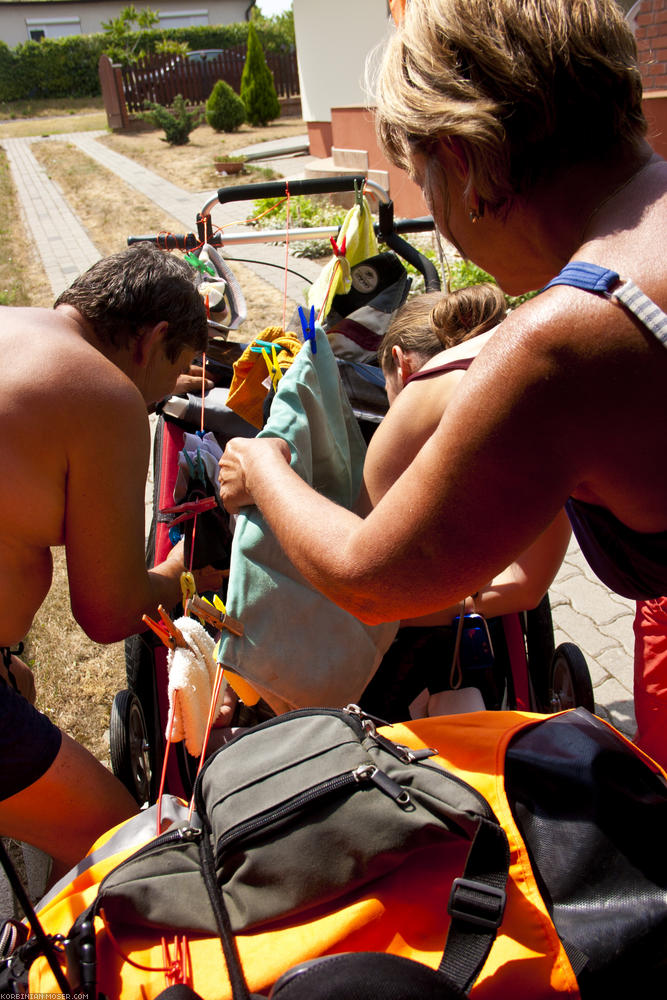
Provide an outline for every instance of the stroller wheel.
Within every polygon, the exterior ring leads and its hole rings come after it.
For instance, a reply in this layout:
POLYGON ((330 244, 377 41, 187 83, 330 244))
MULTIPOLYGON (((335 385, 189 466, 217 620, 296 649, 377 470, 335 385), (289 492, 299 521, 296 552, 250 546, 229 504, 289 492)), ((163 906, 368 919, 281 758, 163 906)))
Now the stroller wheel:
POLYGON ((577 645, 567 642, 559 645, 555 651, 550 665, 548 693, 551 713, 577 707, 582 707, 594 713, 594 698, 590 676, 585 658, 577 645))
POLYGON ((145 719, 140 701, 131 691, 125 689, 116 693, 112 706, 110 722, 110 754, 113 773, 124 784, 141 806, 149 800, 151 776, 149 749, 145 719))

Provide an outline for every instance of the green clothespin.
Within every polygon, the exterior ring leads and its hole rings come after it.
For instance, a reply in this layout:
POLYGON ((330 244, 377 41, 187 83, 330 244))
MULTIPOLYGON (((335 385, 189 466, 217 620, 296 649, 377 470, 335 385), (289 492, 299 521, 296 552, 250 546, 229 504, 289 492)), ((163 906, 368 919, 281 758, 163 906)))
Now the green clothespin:
POLYGON ((214 277, 216 276, 216 272, 213 266, 208 262, 198 257, 193 253, 189 253, 185 255, 184 260, 196 270, 203 274, 208 274, 214 277))

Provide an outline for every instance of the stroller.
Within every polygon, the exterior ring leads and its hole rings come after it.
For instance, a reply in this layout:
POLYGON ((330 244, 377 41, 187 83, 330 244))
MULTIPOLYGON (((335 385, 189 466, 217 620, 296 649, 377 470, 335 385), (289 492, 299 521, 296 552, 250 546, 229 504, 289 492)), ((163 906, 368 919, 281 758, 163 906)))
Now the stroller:
MULTIPOLYGON (((470 655, 462 657, 463 686, 480 690, 485 708, 549 712, 579 706, 594 710, 592 687, 583 653, 571 642, 555 647, 548 594, 535 609, 486 622, 464 620, 463 636, 470 655)), ((188 798, 199 763, 179 741, 165 763, 165 728, 168 712, 167 650, 149 630, 126 641, 127 688, 117 693, 111 712, 110 743, 112 768, 140 804, 156 802, 162 768, 164 790, 188 798)), ((366 190, 378 199, 378 221, 373 225, 379 242, 392 251, 360 265, 367 280, 369 268, 376 267, 376 277, 335 298, 327 320, 327 333, 344 341, 359 324, 355 317, 375 312, 381 330, 407 296, 410 280, 401 261, 406 261, 422 275, 426 291, 440 290, 440 278, 431 261, 403 239, 402 233, 428 232, 434 227, 431 218, 394 221, 392 204, 384 190, 359 176, 289 182, 289 194, 326 194, 366 190)), ((159 414, 154 445, 154 497, 147 555, 149 566, 162 561, 172 544, 173 526, 164 510, 173 504, 179 460, 187 434, 211 430, 221 448, 233 436, 254 436, 258 430, 227 407, 224 401, 244 345, 229 340, 222 326, 223 337, 213 337, 207 356, 207 371, 222 396, 221 406, 203 408, 194 397, 168 400, 159 414)), ((451 659, 453 640, 451 628, 401 629, 359 702, 363 709, 390 723, 408 717, 410 684, 405 682, 417 663, 427 661, 442 667, 451 659)), ((222 189, 204 205, 196 220, 197 234, 129 237, 130 243, 148 239, 166 247, 194 251, 206 246, 226 287, 228 327, 238 336, 245 314, 244 296, 228 264, 215 251, 224 242, 225 249, 247 240, 257 243, 258 234, 215 234, 210 213, 217 203, 254 198, 284 198, 285 181, 222 189)), ((340 377, 365 440, 369 440, 387 409, 383 377, 370 351, 356 355, 344 350, 336 357, 340 377)), ((194 567, 210 562, 227 568, 231 541, 223 512, 216 510, 198 519, 194 567)), ((274 713, 262 699, 251 708, 240 701, 233 725, 241 727, 260 722, 274 713)), ((313 239, 313 229, 291 230, 290 239, 313 239)), ((266 230, 261 234, 269 244, 286 235, 284 231, 266 230)), ((314 238, 338 237, 338 227, 319 229, 314 238)), ((192 543, 190 521, 186 527, 186 553, 192 543)))
MULTIPOLYGON (((663 774, 605 724, 579 711, 542 719, 506 712, 482 712, 476 726, 454 718, 422 719, 384 732, 363 708, 301 710, 276 718, 263 704, 240 706, 238 726, 267 719, 210 756, 197 782, 196 815, 178 800, 143 811, 109 833, 39 908, 48 941, 34 920, 34 939, 9 949, 0 976, 7 992, 60 990, 86 997, 135 995, 184 998, 269 996, 276 1000, 305 997, 464 997, 480 972, 485 996, 503 996, 610 995, 610 983, 633 983, 650 959, 640 986, 648 984, 662 961, 664 893, 660 865, 665 798, 663 774), (588 986, 586 962, 579 969, 577 941, 560 944, 560 906, 579 915, 577 931, 592 929, 597 942, 600 913, 631 913, 641 925, 635 938, 622 927, 619 936, 628 949, 591 972, 603 981, 603 992, 588 986), (426 780, 424 829, 433 830, 435 773, 450 791, 446 846, 399 835, 396 870, 374 869, 373 850, 385 856, 386 815, 411 825, 422 781, 426 780), (212 904, 238 873, 269 913, 212 928, 203 886, 212 904), (271 883, 306 891, 341 858, 358 857, 361 841, 371 846, 361 887, 344 870, 339 894, 324 892, 286 905, 271 883), (378 795, 352 769, 321 778, 310 769, 332 750, 348 755, 355 729, 362 747, 362 768, 378 795), (563 877, 588 893, 591 882, 577 876, 581 860, 599 859, 593 885, 605 890, 580 904, 550 893, 549 880, 563 877), (654 924, 646 931, 635 845, 656 823, 658 833, 639 849, 658 888, 654 924), (306 835, 258 872, 246 863, 293 831, 306 835), (214 831, 218 868, 207 868, 204 830, 214 811, 230 828, 214 831), (385 808, 371 833, 362 807, 379 799, 385 808), (210 777, 218 760, 220 776, 246 798, 240 803, 210 777), (325 821, 350 815, 332 841, 326 837, 325 821), (264 756, 244 751, 246 738, 269 741, 264 756), (466 988, 449 990, 449 971, 465 969, 466 988), (618 881, 614 863, 630 855, 628 882, 618 881), (334 721, 335 737, 314 746, 311 738, 334 721), (273 779, 279 802, 267 808, 262 788, 273 779), (366 761, 378 752, 396 779, 366 761), (589 809, 601 811, 602 843, 595 823, 588 823, 589 809), (440 953, 447 940, 438 971, 426 964, 440 953), (457 962, 449 942, 466 944, 457 962), (303 863, 312 847, 315 858, 305 871, 303 863), (356 808, 345 814, 348 790, 356 808), (330 795, 346 788, 343 804, 330 795), (223 953, 229 982, 220 974, 223 953), (578 842, 591 828, 591 844, 578 842), (211 786, 211 808, 202 789, 211 786), (593 753, 582 753, 584 736, 593 753)), ((555 649, 547 598, 534 611, 494 622, 495 665, 475 663, 468 669, 491 672, 493 684, 482 684, 493 708, 561 708, 557 698, 578 700, 582 691, 570 649, 555 649)), ((164 744, 166 651, 150 631, 127 641, 128 689, 115 697, 111 734, 114 769, 142 804, 156 801, 156 775, 164 744)), ((158 562, 171 543, 164 508, 172 505, 179 451, 197 421, 195 412, 168 413, 160 414, 155 442, 155 492, 148 558, 158 562)), ((179 743, 165 785, 173 795, 190 798, 196 764, 179 743)), ((348 386, 355 418, 369 435, 382 417, 384 403, 370 391, 361 406, 348 386)), ((226 342, 215 345, 216 382, 225 390, 242 347, 226 342)), ((216 438, 257 431, 224 413, 216 438)))

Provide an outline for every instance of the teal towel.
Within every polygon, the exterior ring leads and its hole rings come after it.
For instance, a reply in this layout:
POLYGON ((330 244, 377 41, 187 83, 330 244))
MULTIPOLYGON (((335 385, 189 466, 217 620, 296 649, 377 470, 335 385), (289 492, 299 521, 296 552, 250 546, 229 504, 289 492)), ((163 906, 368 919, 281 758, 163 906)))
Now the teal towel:
MULTIPOLYGON (((277 713, 300 707, 339 707, 358 700, 396 634, 397 622, 369 627, 316 591, 289 561, 257 508, 247 507, 239 514, 234 533, 226 611, 244 624, 244 637, 223 633, 217 659, 247 679, 277 713)), ((366 446, 339 377, 336 361, 323 331, 318 327, 315 354, 307 342, 278 385, 268 421, 259 437, 281 437, 289 443, 292 452, 291 465, 301 478, 330 499, 350 510, 359 492, 366 446)))

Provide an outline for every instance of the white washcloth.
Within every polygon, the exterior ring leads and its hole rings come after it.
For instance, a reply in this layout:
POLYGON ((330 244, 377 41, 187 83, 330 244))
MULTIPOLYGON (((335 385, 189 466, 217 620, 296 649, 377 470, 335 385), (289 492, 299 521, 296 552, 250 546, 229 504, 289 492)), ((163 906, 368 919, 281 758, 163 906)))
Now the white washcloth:
MULTIPOLYGON (((201 755, 210 705, 213 695, 217 667, 214 655, 215 642, 203 626, 194 618, 182 617, 175 622, 176 627, 180 630, 187 644, 186 648, 177 648, 169 651, 167 661, 169 678, 168 691, 170 712, 169 718, 173 717, 171 736, 173 741, 185 740, 186 750, 196 758, 201 755)), ((226 684, 223 680, 213 717, 214 721, 220 712, 226 684)), ((170 737, 168 722, 166 738, 170 737)))

